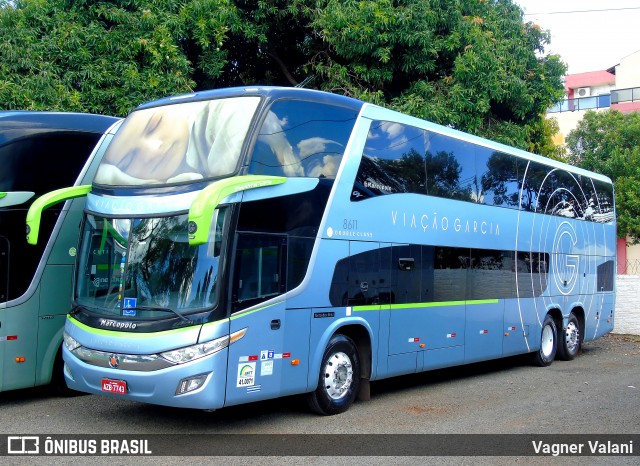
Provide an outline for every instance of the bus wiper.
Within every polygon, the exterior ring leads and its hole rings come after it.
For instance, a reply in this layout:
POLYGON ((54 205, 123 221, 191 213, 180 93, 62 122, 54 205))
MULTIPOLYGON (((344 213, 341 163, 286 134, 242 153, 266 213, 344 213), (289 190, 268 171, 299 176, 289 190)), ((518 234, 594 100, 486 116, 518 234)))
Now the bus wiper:
POLYGON ((122 310, 139 310, 154 311, 158 311, 172 313, 176 315, 186 322, 191 322, 188 318, 181 313, 173 309, 169 308, 162 307, 146 306, 136 306, 132 307, 126 307, 122 310))

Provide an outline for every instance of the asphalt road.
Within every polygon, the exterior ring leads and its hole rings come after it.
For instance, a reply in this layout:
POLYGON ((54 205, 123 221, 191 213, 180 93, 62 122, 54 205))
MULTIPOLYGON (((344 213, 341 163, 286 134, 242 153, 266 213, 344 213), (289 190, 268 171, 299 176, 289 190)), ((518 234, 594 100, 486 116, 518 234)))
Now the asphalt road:
MULTIPOLYGON (((324 418, 310 413, 298 396, 228 408, 214 412, 207 412, 160 407, 93 395, 65 398, 55 397, 45 388, 0 393, 0 434, 100 434, 129 435, 154 434, 448 434, 640 434, 640 336, 609 335, 599 340, 586 343, 581 354, 572 362, 555 361, 550 367, 540 368, 529 365, 526 358, 518 357, 401 377, 371 383, 371 401, 356 403, 347 413, 324 418)), ((640 464, 640 457, 619 458, 590 457, 588 464, 640 464)), ((443 464, 478 464, 468 457, 456 460, 450 457, 442 459, 443 464)), ((136 459, 154 464, 171 464, 167 457, 136 459)), ((519 464, 546 464, 542 458, 520 458, 519 464)), ((55 464, 80 464, 80 458, 57 458, 55 464)), ((388 458, 369 458, 369 464, 391 464, 388 458)), ((256 464, 236 457, 224 464, 256 464)), ((300 464, 299 457, 276 460, 285 464, 300 464)), ((332 464, 353 464, 346 456, 332 464)), ((322 456, 311 459, 311 463, 326 464, 322 456)), ((94 458, 101 464, 111 464, 108 458, 94 458)), ((405 459, 395 458, 394 464, 401 464, 405 459)), ((580 458, 565 458, 578 464, 580 458)), ((640 451, 640 441, 634 448, 640 451)))

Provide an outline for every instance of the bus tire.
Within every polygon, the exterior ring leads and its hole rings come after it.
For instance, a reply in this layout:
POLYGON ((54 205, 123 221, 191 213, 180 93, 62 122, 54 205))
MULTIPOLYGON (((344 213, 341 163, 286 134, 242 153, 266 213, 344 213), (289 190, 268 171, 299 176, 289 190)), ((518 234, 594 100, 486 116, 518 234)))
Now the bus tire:
POLYGON ((87 394, 71 389, 67 386, 64 374, 64 362, 62 356, 62 350, 60 349, 55 359, 52 374, 51 385, 54 391, 58 396, 67 397, 73 397, 83 395, 87 394))
POLYGON ((325 350, 322 361, 316 390, 307 394, 307 401, 311 410, 322 415, 333 415, 347 411, 354 401, 358 392, 360 380, 360 363, 357 348, 351 339, 344 335, 336 334, 330 340, 325 350))
POLYGON ((566 327, 558 329, 558 358, 565 361, 569 361, 575 359, 581 347, 581 339, 579 322, 575 314, 571 313, 568 319, 568 322, 566 327))
POLYGON ((533 363, 540 367, 545 367, 550 365, 553 361, 556 355, 558 338, 557 327, 553 318, 549 315, 547 315, 544 320, 542 325, 540 346, 539 350, 533 353, 533 363))

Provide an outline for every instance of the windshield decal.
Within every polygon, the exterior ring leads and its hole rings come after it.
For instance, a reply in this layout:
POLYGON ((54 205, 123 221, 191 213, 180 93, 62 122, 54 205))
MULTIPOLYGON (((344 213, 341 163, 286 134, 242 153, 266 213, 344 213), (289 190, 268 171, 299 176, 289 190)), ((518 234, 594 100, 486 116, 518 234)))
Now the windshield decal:
POLYGON ((162 185, 230 175, 235 171, 250 123, 260 101, 260 97, 237 97, 210 101, 190 102, 138 110, 131 113, 122 125, 111 142, 99 167, 94 181, 98 184, 118 186, 162 185))

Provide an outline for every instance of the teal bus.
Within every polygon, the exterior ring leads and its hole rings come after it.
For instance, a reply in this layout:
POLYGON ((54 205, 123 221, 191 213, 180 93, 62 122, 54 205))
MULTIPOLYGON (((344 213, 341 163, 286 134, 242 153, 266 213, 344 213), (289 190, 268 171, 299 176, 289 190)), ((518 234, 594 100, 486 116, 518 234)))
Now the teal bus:
POLYGON ((29 240, 36 243, 40 209, 59 199, 87 196, 78 254, 73 306, 65 325, 63 354, 67 384, 75 390, 161 405, 209 410, 287 395, 304 394, 312 410, 327 415, 345 412, 357 397, 368 399, 370 381, 530 352, 535 364, 546 367, 555 359, 573 360, 583 342, 601 337, 613 328, 616 234, 613 189, 609 178, 354 99, 323 92, 292 88, 250 87, 205 91, 142 104, 125 119, 103 157, 92 183, 47 195, 29 212, 29 240))
POLYGON ((37 197, 54 189, 92 179, 96 167, 85 166, 94 148, 105 132, 119 119, 101 115, 59 112, 17 111, 1 111, 0 119, 0 390, 4 391, 47 384, 52 380, 62 392, 66 387, 62 371, 61 345, 64 321, 71 304, 73 268, 84 200, 57 205, 45 213, 42 219, 40 242, 36 248, 26 243, 24 226, 28 209, 37 197))

